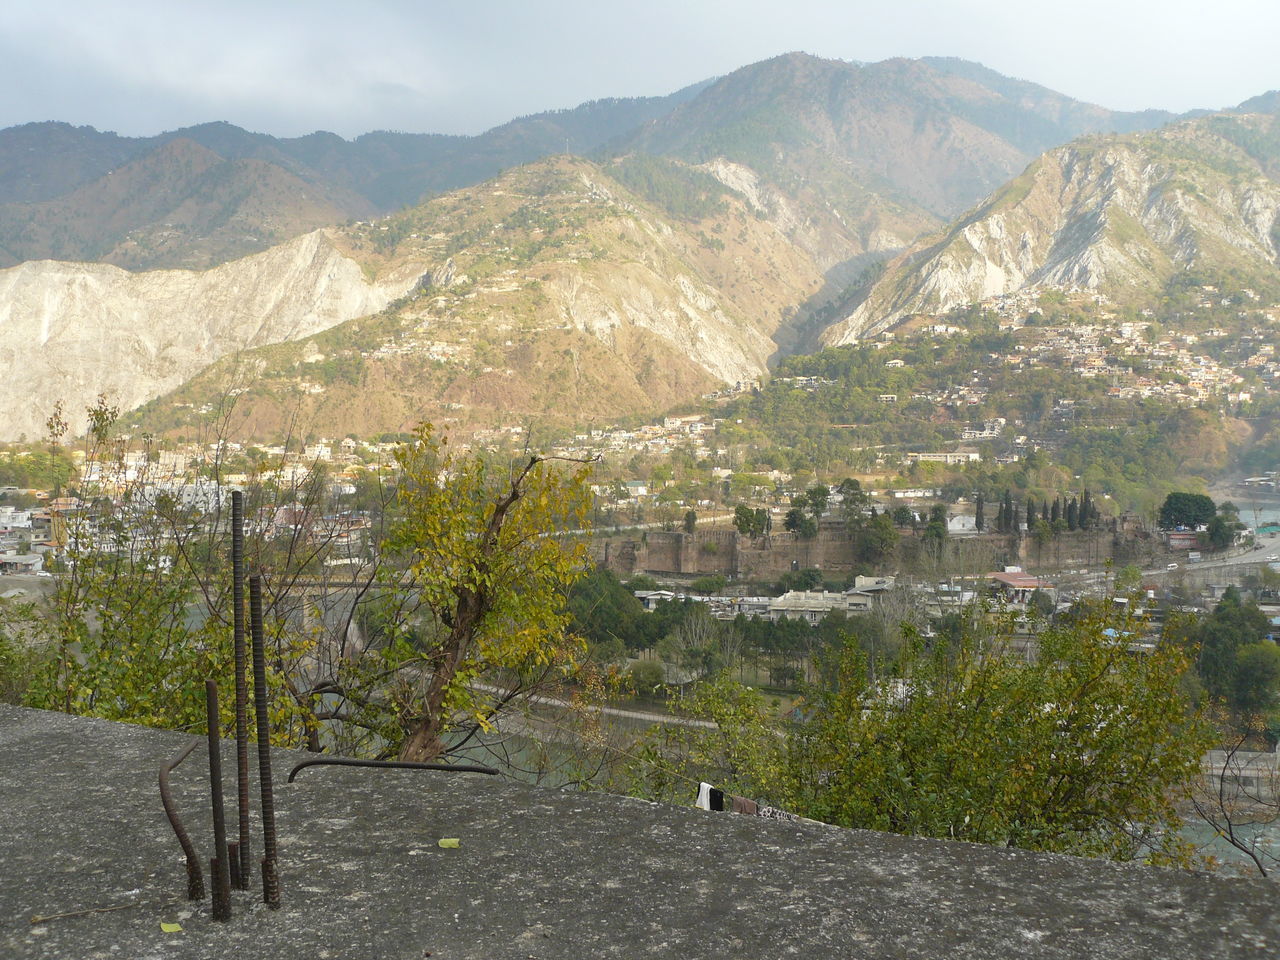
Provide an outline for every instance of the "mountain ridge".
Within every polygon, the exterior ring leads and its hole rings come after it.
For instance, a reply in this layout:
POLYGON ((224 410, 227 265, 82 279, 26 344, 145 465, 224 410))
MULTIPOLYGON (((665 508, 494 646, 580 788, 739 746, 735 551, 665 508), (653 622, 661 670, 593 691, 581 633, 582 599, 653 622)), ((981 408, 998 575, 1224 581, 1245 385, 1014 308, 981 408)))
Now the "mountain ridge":
POLYGON ((845 343, 885 329, 915 314, 941 314, 954 308, 1034 286, 1060 287, 1103 292, 1121 299, 1152 299, 1175 272, 1191 269, 1250 274, 1259 285, 1280 282, 1280 116, 1223 113, 1183 121, 1153 132, 1085 138, 1047 152, 1018 176, 945 230, 897 258, 842 319, 823 334, 825 344, 845 343))

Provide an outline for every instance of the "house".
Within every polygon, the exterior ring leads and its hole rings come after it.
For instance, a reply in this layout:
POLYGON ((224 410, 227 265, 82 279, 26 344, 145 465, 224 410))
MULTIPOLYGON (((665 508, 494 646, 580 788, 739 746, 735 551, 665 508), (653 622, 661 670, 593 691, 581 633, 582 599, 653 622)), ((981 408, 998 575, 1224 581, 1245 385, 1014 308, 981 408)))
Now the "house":
POLYGON ((1037 591, 1049 593, 1051 599, 1056 599, 1056 589, 1052 583, 1026 573, 1015 567, 1002 572, 988 574, 987 579, 997 592, 1007 603, 1023 605, 1029 602, 1031 595, 1037 591))
POLYGON ((944 451, 939 452, 908 453, 905 458, 912 463, 936 462, 948 465, 954 465, 980 461, 981 457, 980 453, 975 451, 944 451))
POLYGON ((44 557, 39 553, 19 554, 14 552, 10 553, 0 554, 0 574, 34 574, 42 572, 44 557))
POLYGON ((848 614, 862 612, 870 609, 871 597, 864 595, 801 590, 789 592, 770 602, 766 618, 775 622, 782 619, 803 619, 812 624, 820 622, 832 611, 848 614))

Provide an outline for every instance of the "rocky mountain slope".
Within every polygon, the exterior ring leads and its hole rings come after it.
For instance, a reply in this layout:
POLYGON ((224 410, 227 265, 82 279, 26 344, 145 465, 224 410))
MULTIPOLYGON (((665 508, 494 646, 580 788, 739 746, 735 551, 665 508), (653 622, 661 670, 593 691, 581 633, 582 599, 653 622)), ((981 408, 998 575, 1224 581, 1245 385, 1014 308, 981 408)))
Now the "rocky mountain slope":
POLYGON ((559 157, 513 170, 488 183, 452 193, 392 218, 342 231, 338 242, 377 276, 406 262, 430 264, 430 279, 394 307, 299 340, 227 357, 186 385, 140 410, 137 423, 160 434, 195 436, 201 431, 202 411, 226 410, 225 397, 235 395, 233 426, 236 436, 266 439, 301 430, 328 436, 403 431, 425 417, 458 430, 534 424, 554 426, 651 413, 729 382, 758 377, 795 315, 794 306, 820 287, 820 266, 746 196, 727 189, 709 172, 662 160, 622 160, 603 165, 559 157))
POLYGON ((1125 301, 1155 296, 1175 272, 1188 269, 1229 274, 1266 286, 1280 280, 1280 118, 1273 114, 1222 114, 1181 122, 1147 134, 1087 137, 1046 153, 1016 178, 944 232, 899 258, 856 304, 822 336, 827 344, 845 343, 890 326, 913 314, 932 314, 1037 284, 1103 292, 1125 301))
POLYGON ((0 380, 0 439, 39 438, 56 403, 61 402, 74 429, 83 410, 101 393, 126 411, 188 380, 217 358, 245 347, 310 336, 349 319, 374 313, 414 288, 421 272, 409 257, 371 282, 359 263, 339 250, 331 234, 319 230, 269 250, 204 272, 178 271, 128 272, 112 265, 39 261, 0 270, 0 365, 8 374, 0 380))

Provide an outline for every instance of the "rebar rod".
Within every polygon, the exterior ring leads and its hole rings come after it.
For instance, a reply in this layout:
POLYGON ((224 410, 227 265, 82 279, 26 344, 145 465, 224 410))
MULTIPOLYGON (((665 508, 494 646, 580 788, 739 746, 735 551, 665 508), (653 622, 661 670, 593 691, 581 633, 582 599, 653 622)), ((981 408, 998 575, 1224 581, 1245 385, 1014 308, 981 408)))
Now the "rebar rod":
POLYGON ((238 889, 248 889, 250 885, 250 799, 247 703, 247 662, 245 639, 243 534, 244 530, 243 491, 232 491, 232 529, 231 533, 233 642, 234 650, 238 821, 237 868, 233 871, 238 889))
POLYGON ((287 782, 292 782, 300 771, 311 766, 347 766, 404 769, 416 769, 463 773, 478 773, 488 775, 498 775, 500 771, 494 768, 480 765, 452 764, 406 761, 383 761, 368 759, 340 757, 321 757, 300 762, 291 769, 287 782))
POLYGON ((265 643, 262 606, 262 584, 260 574, 249 577, 250 623, 254 680, 254 691, 263 831, 264 856, 262 862, 263 900, 272 910, 280 907, 279 877, 277 867, 277 852, 270 750, 270 730, 265 662, 265 643))
POLYGON ((217 683, 211 679, 206 681, 206 698, 208 725, 209 762, 215 854, 211 861, 211 869, 213 877, 213 918, 216 922, 229 920, 231 914, 229 865, 227 856, 222 781, 217 683))
POLYGON ((161 766, 159 772, 159 789, 164 810, 185 855, 187 876, 187 896, 189 900, 198 900, 203 898, 205 893, 203 874, 199 859, 189 835, 179 817, 173 800, 169 782, 169 774, 190 755, 200 743, 197 739, 173 760, 161 766))

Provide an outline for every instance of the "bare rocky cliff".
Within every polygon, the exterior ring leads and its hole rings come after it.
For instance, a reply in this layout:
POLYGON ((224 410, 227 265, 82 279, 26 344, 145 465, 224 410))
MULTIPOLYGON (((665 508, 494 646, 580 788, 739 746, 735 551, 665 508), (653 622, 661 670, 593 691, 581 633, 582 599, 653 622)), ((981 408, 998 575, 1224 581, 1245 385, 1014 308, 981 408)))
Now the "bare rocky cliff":
POLYGON ((861 300, 822 336, 827 345, 848 343, 919 314, 934 314, 1034 285, 1105 292, 1126 300, 1156 294, 1177 270, 1224 270, 1280 280, 1280 181, 1275 174, 1280 155, 1280 120, 1262 116, 1209 117, 1177 124, 1156 133, 1088 138, 1046 153, 1017 178, 942 234, 899 257, 861 300))
POLYGON ((202 272, 170 270, 131 273, 111 265, 37 261, 0 271, 0 367, 9 372, 0 382, 0 439, 38 438, 55 403, 62 402, 74 430, 81 411, 102 394, 126 411, 178 386, 226 353, 309 336, 348 320, 375 312, 414 288, 420 274, 409 261, 371 283, 358 263, 335 248, 330 233, 322 229, 267 251, 202 272))

